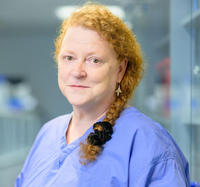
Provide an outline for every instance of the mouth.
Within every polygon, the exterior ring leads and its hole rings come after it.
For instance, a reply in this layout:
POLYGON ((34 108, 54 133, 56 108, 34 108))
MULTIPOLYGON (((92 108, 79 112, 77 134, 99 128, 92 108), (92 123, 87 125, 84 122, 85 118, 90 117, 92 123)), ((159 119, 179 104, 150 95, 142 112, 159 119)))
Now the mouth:
POLYGON ((69 87, 80 88, 90 88, 88 86, 80 85, 68 85, 69 87))

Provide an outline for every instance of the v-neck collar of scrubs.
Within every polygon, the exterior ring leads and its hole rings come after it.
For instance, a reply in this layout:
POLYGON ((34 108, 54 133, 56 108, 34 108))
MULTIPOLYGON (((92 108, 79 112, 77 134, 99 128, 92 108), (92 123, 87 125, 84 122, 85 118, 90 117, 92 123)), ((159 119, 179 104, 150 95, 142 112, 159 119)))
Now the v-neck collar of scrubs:
MULTIPOLYGON (((68 117, 66 123, 66 124, 62 133, 61 140, 61 147, 60 147, 62 152, 66 154, 68 154, 72 152, 73 150, 79 146, 80 142, 82 142, 82 140, 86 139, 86 138, 93 129, 93 125, 86 130, 84 134, 69 144, 67 144, 66 137, 66 133, 68 129, 70 120, 71 120, 73 113, 74 112, 71 112, 68 117)), ((98 122, 103 120, 105 116, 106 115, 102 116, 99 120, 96 121, 98 122)))

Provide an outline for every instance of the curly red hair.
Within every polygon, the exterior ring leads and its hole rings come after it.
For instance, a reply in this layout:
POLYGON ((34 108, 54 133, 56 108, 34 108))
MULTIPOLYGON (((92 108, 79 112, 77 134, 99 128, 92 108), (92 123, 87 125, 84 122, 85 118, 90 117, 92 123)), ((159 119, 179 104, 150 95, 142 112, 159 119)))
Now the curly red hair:
MULTIPOLYGON (((123 21, 116 16, 112 14, 107 7, 102 5, 96 4, 87 4, 82 7, 74 12, 68 19, 64 20, 62 24, 60 29, 59 34, 55 42, 55 52, 54 56, 56 63, 57 61, 63 39, 69 27, 76 26, 81 26, 95 31, 106 40, 107 40, 116 53, 119 64, 122 60, 126 59, 128 60, 128 64, 123 78, 120 84, 122 92, 118 97, 116 96, 114 101, 107 112, 104 121, 107 121, 113 125, 115 124, 115 120, 119 117, 121 112, 126 105, 136 87, 139 83, 143 75, 144 70, 143 65, 142 53, 139 45, 133 32, 127 27, 123 21)), ((81 157, 87 162, 81 162, 83 163, 90 162, 96 160, 97 156, 102 152, 102 148, 98 146, 91 145, 87 140, 86 143, 81 143, 81 157)))

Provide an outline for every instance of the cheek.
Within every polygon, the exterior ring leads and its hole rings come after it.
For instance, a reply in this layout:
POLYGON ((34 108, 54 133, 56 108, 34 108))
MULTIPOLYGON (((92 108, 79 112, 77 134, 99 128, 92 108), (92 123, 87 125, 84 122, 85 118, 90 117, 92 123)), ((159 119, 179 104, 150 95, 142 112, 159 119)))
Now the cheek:
POLYGON ((58 86, 61 92, 62 91, 64 90, 64 87, 62 79, 60 76, 60 74, 58 74, 58 86))
POLYGON ((104 80, 106 81, 107 79, 111 81, 116 80, 117 78, 117 69, 116 67, 111 65, 108 65, 102 69, 97 71, 93 71, 93 73, 91 74, 94 78, 95 76, 96 81, 104 81, 104 80))
POLYGON ((58 80, 63 80, 67 78, 68 77, 68 73, 66 67, 65 67, 61 65, 59 65, 58 68, 58 80))
POLYGON ((67 72, 65 71, 63 67, 59 66, 58 69, 57 77, 58 81, 58 85, 61 91, 63 91, 65 86, 64 85, 64 84, 67 80, 68 75, 67 77, 67 72))
POLYGON ((93 75, 92 73, 90 77, 91 79, 89 80, 93 80, 92 82, 99 85, 99 89, 108 89, 108 88, 112 90, 115 89, 116 84, 117 80, 117 74, 115 70, 115 69, 108 67, 110 68, 104 69, 104 70, 100 72, 101 71, 97 72, 93 72, 93 75))

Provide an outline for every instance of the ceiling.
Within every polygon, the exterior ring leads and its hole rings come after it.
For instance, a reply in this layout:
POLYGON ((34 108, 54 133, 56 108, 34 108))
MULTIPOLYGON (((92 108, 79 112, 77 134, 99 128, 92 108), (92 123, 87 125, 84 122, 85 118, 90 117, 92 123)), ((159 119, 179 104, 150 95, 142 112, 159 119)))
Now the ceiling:
MULTIPOLYGON (((11 33, 17 31, 21 33, 29 31, 36 32, 44 31, 47 32, 57 28, 60 22, 54 13, 56 7, 64 5, 80 5, 86 2, 85 0, 24 0, 0 0, 0 33, 11 33)), ((142 28, 146 28, 151 26, 155 28, 155 26, 161 29, 168 27, 169 13, 169 0, 108 0, 99 0, 95 1, 108 5, 118 5, 125 9, 126 14, 126 18, 133 26, 138 25, 142 28)))

